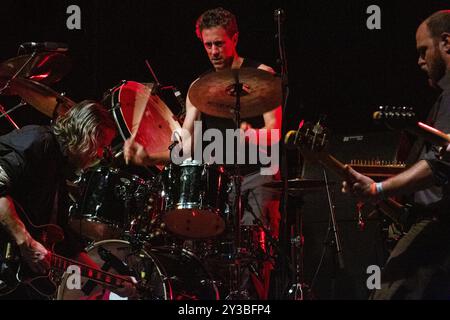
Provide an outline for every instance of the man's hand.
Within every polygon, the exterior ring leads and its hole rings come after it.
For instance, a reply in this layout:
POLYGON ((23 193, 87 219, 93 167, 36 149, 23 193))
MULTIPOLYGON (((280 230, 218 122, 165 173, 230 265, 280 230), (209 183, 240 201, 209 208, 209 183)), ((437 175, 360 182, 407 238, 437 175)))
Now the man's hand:
MULTIPOLYGON (((132 297, 136 296, 137 292, 136 287, 137 282, 135 278, 130 276, 117 275, 117 277, 121 278, 125 280, 122 288, 113 288, 109 286, 104 286, 105 290, 112 292, 122 297, 132 297)), ((100 270, 100 268, 90 256, 85 252, 80 252, 76 258, 76 260, 97 270, 100 270)), ((94 296, 89 297, 88 299, 102 299, 102 296, 108 297, 108 294, 104 292, 99 296, 98 294, 94 296)))
POLYGON ((122 288, 118 288, 111 290, 113 292, 118 295, 122 297, 126 297, 130 298, 135 297, 137 293, 136 286, 137 282, 135 278, 130 276, 121 276, 124 280, 128 280, 123 282, 123 286, 122 288))
POLYGON ((377 196, 376 194, 376 190, 374 190, 374 181, 370 178, 359 173, 349 166, 347 164, 346 168, 347 178, 342 184, 342 192, 347 194, 351 194, 356 197, 361 199, 370 200, 376 200, 377 196))
POLYGON ((244 121, 242 122, 241 122, 240 126, 240 130, 241 128, 244 132, 250 129, 252 129, 252 128, 251 124, 245 121, 244 121))
POLYGON ((48 259, 46 259, 48 252, 43 245, 35 240, 30 236, 29 236, 26 241, 19 245, 20 250, 22 259, 28 264, 32 271, 40 274, 44 274, 48 271, 50 267, 50 263, 48 259))
POLYGON ((443 160, 444 161, 450 161, 450 144, 446 146, 448 147, 440 147, 439 152, 439 159, 443 160))
POLYGON ((133 136, 124 142, 124 156, 126 164, 132 163, 139 166, 144 166, 151 165, 151 159, 145 149, 142 145, 135 141, 135 137, 133 136))

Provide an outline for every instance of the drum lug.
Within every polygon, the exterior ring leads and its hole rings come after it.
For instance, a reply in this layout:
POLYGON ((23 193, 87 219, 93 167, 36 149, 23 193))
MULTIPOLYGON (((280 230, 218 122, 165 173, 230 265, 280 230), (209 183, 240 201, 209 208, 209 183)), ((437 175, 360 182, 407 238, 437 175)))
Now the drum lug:
POLYGON ((176 276, 168 276, 170 277, 165 277, 161 279, 165 282, 166 281, 179 281, 180 279, 176 276))
POLYGON ((212 280, 208 280, 204 279, 200 281, 200 284, 204 286, 209 285, 214 285, 218 287, 221 287, 222 286, 222 282, 220 281, 212 280))

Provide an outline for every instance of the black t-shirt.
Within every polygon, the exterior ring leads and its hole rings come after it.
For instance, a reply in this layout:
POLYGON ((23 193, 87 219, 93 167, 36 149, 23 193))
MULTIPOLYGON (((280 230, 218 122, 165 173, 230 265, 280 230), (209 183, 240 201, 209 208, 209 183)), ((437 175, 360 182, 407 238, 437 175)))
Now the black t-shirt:
MULTIPOLYGON (((218 129, 222 134, 225 140, 227 129, 235 129, 236 125, 233 119, 221 118, 202 113, 201 115, 201 119, 203 123, 203 130, 214 129, 218 129)), ((254 164, 250 164, 249 157, 249 149, 246 145, 245 154, 245 165, 240 166, 240 173, 244 175, 256 172, 262 167, 259 163, 254 164)), ((265 126, 263 115, 258 116, 249 118, 242 118, 241 121, 245 121, 250 124, 254 128, 261 128, 265 126)), ((245 58, 243 62, 242 68, 248 67, 253 68, 258 68, 261 64, 260 62, 245 58)), ((223 161, 226 162, 226 144, 223 149, 223 161)), ((234 161, 237 162, 237 152, 235 147, 234 155, 235 153, 234 161)), ((214 70, 210 70, 204 73, 201 77, 211 72, 214 72, 214 70)), ((226 143, 233 143, 232 141, 226 141, 226 143)), ((229 166, 230 171, 234 166, 229 166)), ((237 143, 235 140, 234 143, 237 143)))
POLYGON ((0 185, 0 196, 8 195, 14 199, 16 209, 23 222, 27 225, 27 219, 23 214, 22 209, 33 224, 37 226, 52 223, 60 225, 65 232, 65 241, 59 246, 60 252, 72 257, 84 249, 81 242, 67 227, 68 213, 68 198, 65 180, 65 173, 69 166, 50 127, 33 125, 27 126, 0 137, 0 164, 9 179, 9 183, 0 185))
MULTIPOLYGON (((442 92, 429 114, 426 122, 430 125, 444 132, 449 133, 450 131, 450 72, 447 72, 445 76, 437 83, 442 90, 442 92)), ((439 147, 438 147, 426 142, 422 139, 418 139, 414 145, 407 161, 409 165, 416 162, 419 160, 429 160, 436 159, 436 154, 438 153, 439 147)), ((414 202, 420 205, 427 206, 434 203, 438 203, 444 195, 442 188, 437 186, 430 187, 431 188, 414 193, 414 202)))

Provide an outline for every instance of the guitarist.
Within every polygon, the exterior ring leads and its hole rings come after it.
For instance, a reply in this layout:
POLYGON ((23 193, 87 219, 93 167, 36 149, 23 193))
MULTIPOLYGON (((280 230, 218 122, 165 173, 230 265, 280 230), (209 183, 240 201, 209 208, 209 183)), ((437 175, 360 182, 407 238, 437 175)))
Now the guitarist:
MULTIPOLYGON (((110 145, 116 134, 115 124, 107 110, 99 104, 89 101, 85 101, 78 104, 65 114, 58 118, 53 126, 28 126, 0 137, 0 235, 0 246, 9 241, 18 248, 22 262, 36 274, 44 274, 49 270, 48 250, 34 232, 36 226, 55 224, 61 226, 64 231, 64 240, 55 248, 60 254, 98 268, 84 251, 82 243, 67 227, 68 201, 65 180, 77 170, 88 168, 103 156, 104 149, 110 145)), ((38 297, 30 286, 19 285, 17 289, 5 297, 16 299, 30 299, 38 297)), ((120 295, 131 294, 131 288, 124 288, 120 295)), ((0 263, 2 258, 0 251, 0 263)))
MULTIPOLYGON (((450 163, 436 159, 438 153, 436 147, 417 141, 410 157, 416 164, 406 171, 381 183, 376 183, 371 179, 360 174, 351 168, 347 167, 348 177, 343 186, 343 192, 350 193, 360 198, 375 200, 395 195, 413 193, 414 202, 420 205, 415 210, 415 220, 407 234, 399 241, 392 252, 382 273, 380 290, 375 290, 371 297, 375 299, 450 299, 450 192, 449 188, 450 170, 450 163)), ((419 55, 418 64, 423 71, 427 73, 430 85, 441 89, 442 93, 431 111, 427 123, 443 132, 450 132, 450 9, 434 13, 419 26, 416 35, 417 48, 419 55)))

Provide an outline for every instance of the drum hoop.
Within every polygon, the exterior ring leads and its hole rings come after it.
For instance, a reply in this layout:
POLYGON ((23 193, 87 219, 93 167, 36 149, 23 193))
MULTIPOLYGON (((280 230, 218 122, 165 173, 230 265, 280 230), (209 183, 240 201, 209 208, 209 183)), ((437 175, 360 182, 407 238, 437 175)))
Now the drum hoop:
POLYGON ((112 103, 111 109, 114 119, 117 125, 118 129, 120 135, 124 141, 131 137, 130 136, 130 130, 127 125, 124 119, 124 117, 121 106, 120 98, 123 87, 129 83, 130 82, 126 82, 119 87, 111 93, 111 105, 112 103))
MULTIPOLYGON (((158 273, 161 278, 164 292, 164 296, 166 300, 173 300, 173 291, 171 283, 169 277, 167 276, 167 272, 161 262, 157 258, 156 256, 152 255, 148 249, 142 248, 139 250, 144 253, 146 257, 151 259, 155 266, 158 273)), ((101 245, 109 243, 122 243, 120 244, 131 246, 130 242, 125 240, 115 239, 109 239, 105 240, 102 240, 91 244, 84 249, 88 252, 101 245)))

